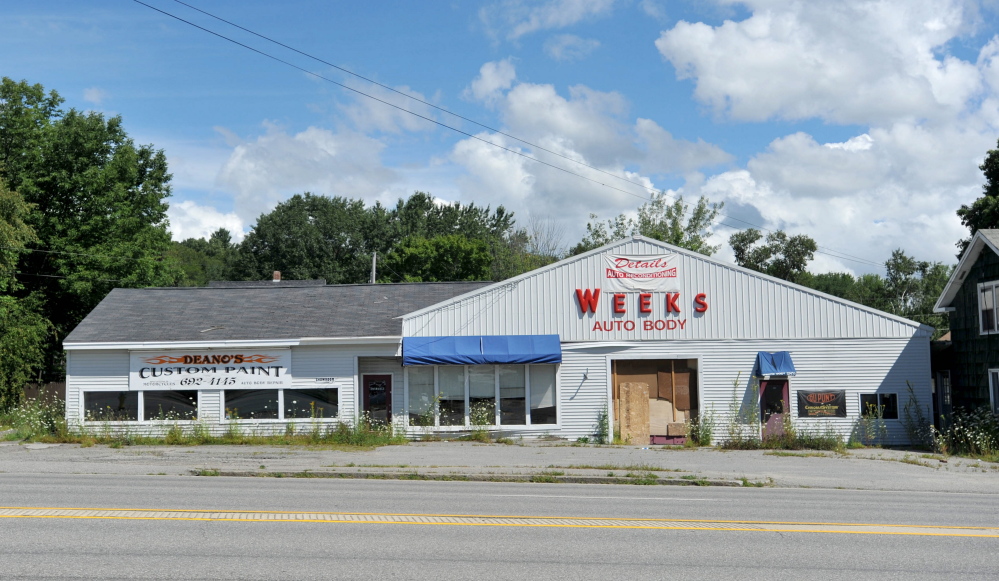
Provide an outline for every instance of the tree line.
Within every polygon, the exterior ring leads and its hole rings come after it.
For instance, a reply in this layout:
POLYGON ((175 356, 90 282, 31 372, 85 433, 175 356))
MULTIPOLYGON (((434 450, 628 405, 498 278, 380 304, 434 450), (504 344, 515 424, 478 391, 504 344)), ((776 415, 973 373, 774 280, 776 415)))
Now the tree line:
MULTIPOLYGON (((63 380, 66 371, 61 341, 114 287, 201 286, 212 280, 263 280, 280 270, 285 279, 326 279, 330 284, 368 283, 373 255, 378 256, 377 282, 502 280, 636 233, 710 256, 721 248, 708 243, 722 206, 702 197, 692 204, 660 192, 638 207, 635 219, 622 215, 605 221, 592 214, 583 239, 567 248, 554 221, 532 220, 521 226, 505 208, 441 203, 429 193, 417 192, 391 206, 367 205, 361 200, 304 193, 295 195, 261 216, 239 243, 223 228, 208 237, 172 242, 166 213, 171 179, 164 153, 150 145, 135 144, 125 131, 121 117, 62 108, 63 98, 39 85, 0 79, 0 410, 16 403, 26 383, 63 380)), ((942 263, 920 261, 897 249, 885 263, 886 274, 810 273, 807 266, 819 248, 811 237, 750 229, 733 234, 728 241, 739 265, 837 296, 946 329, 946 315, 932 315, 932 307, 951 269, 942 263)), ((987 181, 983 198, 957 212, 970 231, 999 225, 999 151, 992 150, 982 166, 987 181)))

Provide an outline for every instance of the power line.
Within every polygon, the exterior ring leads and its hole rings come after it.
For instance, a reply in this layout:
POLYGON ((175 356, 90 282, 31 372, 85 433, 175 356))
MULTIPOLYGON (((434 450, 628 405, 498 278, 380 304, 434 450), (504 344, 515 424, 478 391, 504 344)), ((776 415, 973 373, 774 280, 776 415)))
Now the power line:
MULTIPOLYGON (((136 3, 231 43, 322 80, 473 139, 551 168, 586 180, 596 184, 647 201, 651 200, 645 195, 640 195, 542 160, 536 157, 480 137, 440 121, 405 108, 345 84, 316 73, 273 55, 197 24, 193 22, 139 0, 132 0, 136 3)), ((199 12, 302 55, 408 98, 522 143, 557 156, 592 170, 615 178, 637 186, 648 192, 655 193, 659 192, 642 184, 542 147, 463 116, 350 71, 205 11, 178 0, 174 1, 199 12)), ((818 252, 835 258, 882 267, 881 263, 858 257, 833 249, 820 246, 826 252, 818 252)), ((721 213, 722 217, 770 232, 771 230, 733 216, 721 213)), ((666 196, 674 200, 674 196, 666 196)))
POLYGON ((1 249, 13 250, 23 252, 29 252, 53 254, 64 254, 78 256, 105 258, 115 260, 130 260, 139 262, 147 259, 122 256, 103 255, 99 254, 62 251, 27 248, 23 248, 7 246, 0 246, 1 249))
MULTIPOLYGON (((29 276, 49 278, 63 279, 67 279, 72 278, 68 276, 50 275, 34 273, 27 273, 19 271, 15 271, 14 274, 21 276, 29 276)), ((106 282, 127 283, 128 281, 121 280, 117 279, 89 279, 90 281, 101 282, 106 282)))

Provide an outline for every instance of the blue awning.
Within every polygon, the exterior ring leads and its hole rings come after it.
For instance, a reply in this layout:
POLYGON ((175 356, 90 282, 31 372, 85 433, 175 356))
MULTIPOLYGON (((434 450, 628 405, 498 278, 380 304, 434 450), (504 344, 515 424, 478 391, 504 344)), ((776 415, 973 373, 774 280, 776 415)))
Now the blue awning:
POLYGON ((768 352, 758 352, 756 362, 756 371, 754 375, 760 376, 787 375, 793 376, 797 373, 789 352, 784 351, 770 353, 768 352))
POLYGON ((561 363, 562 358, 559 335, 511 335, 509 336, 461 336, 439 337, 403 337, 403 366, 418 365, 457 365, 561 363))

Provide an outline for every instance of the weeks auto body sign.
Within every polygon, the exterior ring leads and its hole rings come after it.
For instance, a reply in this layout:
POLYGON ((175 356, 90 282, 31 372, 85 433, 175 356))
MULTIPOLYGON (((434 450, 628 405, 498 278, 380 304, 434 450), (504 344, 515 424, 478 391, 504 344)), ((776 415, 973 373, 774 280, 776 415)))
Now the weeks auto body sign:
POLYGON ((167 350, 160 351, 130 352, 129 390, 185 390, 208 389, 275 389, 291 387, 290 364, 291 360, 290 349, 205 351, 167 350))
POLYGON ((679 291, 678 254, 648 255, 626 255, 610 254, 604 256, 605 261, 604 278, 604 287, 612 291, 679 291))

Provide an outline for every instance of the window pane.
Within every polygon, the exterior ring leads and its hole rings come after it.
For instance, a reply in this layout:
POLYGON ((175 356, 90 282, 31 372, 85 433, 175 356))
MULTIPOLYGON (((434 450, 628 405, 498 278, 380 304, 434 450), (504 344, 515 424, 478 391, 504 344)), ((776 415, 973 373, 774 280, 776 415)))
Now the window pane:
POLYGON ((878 394, 860 394, 861 412, 861 417, 877 417, 882 410, 879 407, 878 398, 878 394))
POLYGON ((532 365, 530 369, 531 407, 531 424, 553 424, 557 423, 556 414, 555 391, 556 369, 555 365, 532 365))
POLYGON ((138 421, 138 392, 126 392, 84 392, 84 419, 88 421, 138 421))
POLYGON ((143 403, 144 420, 197 420, 198 391, 145 391, 143 395, 144 405, 143 403))
POLYGON ((897 394, 880 394, 880 403, 883 409, 883 419, 899 419, 897 400, 897 394))
POLYGON ((992 287, 982 289, 980 297, 980 304, 982 331, 992 331, 996 329, 995 313, 994 296, 992 287))
POLYGON ((225 419, 279 419, 278 390, 229 390, 224 393, 225 419))
POLYGON ((526 424, 526 390, 525 365, 500 365, 499 370, 501 425, 521 425, 526 424))
POLYGON ((434 425, 434 411, 432 406, 435 394, 434 381, 434 366, 414 366, 409 368, 408 373, 409 405, 409 413, 410 425, 434 425))
POLYGON ((338 414, 338 389, 334 388, 324 389, 284 390, 284 419, 307 418, 336 418, 338 414))
POLYGON ((468 366, 469 386, 469 409, 470 421, 472 425, 492 425, 496 423, 495 416, 496 405, 495 396, 495 383, 494 366, 485 365, 481 366, 468 366))
POLYGON ((438 368, 439 393, 441 397, 440 404, 440 425, 465 425, 465 368, 461 366, 443 366, 438 368))

